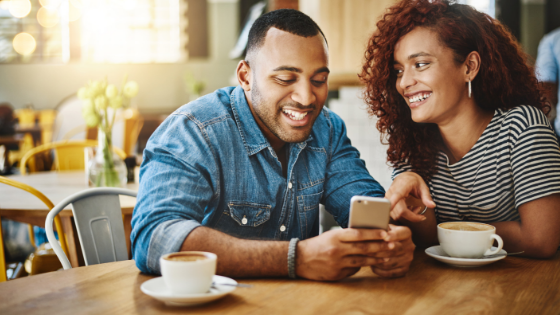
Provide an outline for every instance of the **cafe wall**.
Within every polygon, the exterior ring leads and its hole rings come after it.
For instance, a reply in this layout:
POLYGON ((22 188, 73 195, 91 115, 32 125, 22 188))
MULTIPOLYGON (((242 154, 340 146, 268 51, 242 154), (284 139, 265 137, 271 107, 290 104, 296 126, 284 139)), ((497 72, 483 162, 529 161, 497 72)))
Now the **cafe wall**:
POLYGON ((205 81, 206 86, 203 92, 208 93, 222 87, 230 85, 238 60, 231 60, 228 56, 230 49, 234 46, 238 36, 238 0, 210 0, 208 4, 209 31, 210 37, 210 57, 206 59, 192 60, 179 64, 87 64, 81 63, 59 64, 0 64, 0 101, 10 102, 15 108, 22 108, 31 103, 36 109, 46 109, 53 108, 65 97, 75 92, 89 80, 108 78, 111 83, 120 84, 124 75, 128 74, 130 80, 139 82, 140 92, 134 101, 142 113, 169 113, 190 100, 184 81, 185 73, 190 72, 196 79, 205 81))

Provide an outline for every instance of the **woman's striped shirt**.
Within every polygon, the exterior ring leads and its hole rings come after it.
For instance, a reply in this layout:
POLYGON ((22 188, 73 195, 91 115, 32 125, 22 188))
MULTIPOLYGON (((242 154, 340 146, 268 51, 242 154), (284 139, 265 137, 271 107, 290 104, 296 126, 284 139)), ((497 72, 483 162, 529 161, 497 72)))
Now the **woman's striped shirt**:
MULTIPOLYGON (((542 111, 534 107, 522 105, 506 111, 496 110, 493 118, 472 149, 457 163, 450 165, 446 154, 440 151, 437 157, 437 172, 428 183, 433 199, 437 206, 435 211, 438 222, 455 221, 469 221, 488 222, 520 220, 518 207, 527 202, 560 192, 560 151, 558 142, 549 121, 542 111)), ((411 169, 407 164, 393 170, 393 177, 411 169)))

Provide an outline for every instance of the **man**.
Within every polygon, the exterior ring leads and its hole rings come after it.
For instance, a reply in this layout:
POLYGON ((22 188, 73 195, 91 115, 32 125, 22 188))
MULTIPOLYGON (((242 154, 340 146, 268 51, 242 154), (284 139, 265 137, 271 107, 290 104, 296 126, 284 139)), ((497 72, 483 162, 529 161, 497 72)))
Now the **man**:
POLYGON ((557 136, 560 136, 560 119, 557 118, 560 113, 560 104, 558 104, 558 95, 560 92, 558 88, 558 78, 560 71, 560 28, 545 35, 540 42, 538 49, 538 53, 536 61, 536 71, 537 79, 542 82, 545 89, 545 95, 552 106, 556 109, 553 113, 557 113, 550 119, 553 119, 552 124, 557 136))
MULTIPOLYGON (((170 252, 196 250, 212 252, 218 255, 218 274, 240 277, 286 276, 320 280, 337 280, 352 275, 363 266, 370 266, 380 276, 400 276, 406 274, 413 255, 414 246, 409 228, 393 226, 389 232, 380 230, 344 229, 326 232, 318 236, 319 204, 323 204, 343 227, 347 226, 350 200, 353 195, 384 196, 383 188, 369 175, 356 149, 351 146, 341 119, 323 106, 327 96, 328 54, 326 39, 316 24, 307 16, 296 10, 277 10, 264 15, 255 22, 249 34, 246 60, 239 62, 237 76, 240 86, 221 89, 186 105, 174 112, 153 134, 144 152, 138 201, 133 217, 132 248, 137 265, 144 272, 159 273, 159 256, 170 252)), ((413 175, 400 177, 391 188, 390 200, 395 204, 419 185, 413 175)), ((420 195, 429 196, 428 188, 424 186, 420 195)))

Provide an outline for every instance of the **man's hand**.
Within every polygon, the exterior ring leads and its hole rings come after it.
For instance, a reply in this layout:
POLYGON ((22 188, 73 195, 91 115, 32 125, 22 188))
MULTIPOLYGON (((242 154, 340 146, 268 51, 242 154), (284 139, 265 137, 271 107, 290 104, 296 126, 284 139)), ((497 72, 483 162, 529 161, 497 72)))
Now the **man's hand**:
POLYGON ((417 214, 425 208, 416 205, 409 208, 404 200, 408 197, 411 196, 421 200, 424 206, 431 208, 435 208, 436 206, 431 197, 429 189, 425 182, 418 174, 411 172, 404 172, 396 177, 384 197, 390 200, 392 208, 391 211, 391 218, 396 221, 400 220, 401 218, 412 222, 419 222, 425 220, 425 216, 417 214))
POLYGON ((395 244, 393 249, 377 253, 375 257, 382 258, 383 256, 383 262, 378 263, 371 266, 372 271, 382 277, 398 277, 403 276, 408 272, 410 264, 413 259, 413 255, 415 247, 411 237, 411 231, 408 227, 391 225, 388 234, 384 239, 384 241, 395 244))
POLYGON ((405 227, 392 227, 392 231, 388 232, 378 229, 344 229, 329 231, 316 237, 299 242, 297 249, 296 274, 300 277, 315 280, 339 280, 355 274, 362 266, 372 266, 373 271, 382 276, 395 276, 405 274, 412 259, 414 245, 410 238, 410 230, 405 227))

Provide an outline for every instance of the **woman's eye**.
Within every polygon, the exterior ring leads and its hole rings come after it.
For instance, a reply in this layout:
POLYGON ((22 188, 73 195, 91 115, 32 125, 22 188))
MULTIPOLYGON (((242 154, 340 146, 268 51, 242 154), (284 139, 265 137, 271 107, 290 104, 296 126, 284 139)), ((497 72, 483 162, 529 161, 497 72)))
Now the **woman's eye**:
POLYGON ((403 72, 403 70, 399 69, 394 69, 394 73, 395 73, 397 77, 401 77, 403 72))
POLYGON ((415 64, 416 68, 420 68, 425 66, 429 64, 430 63, 419 62, 415 64))

